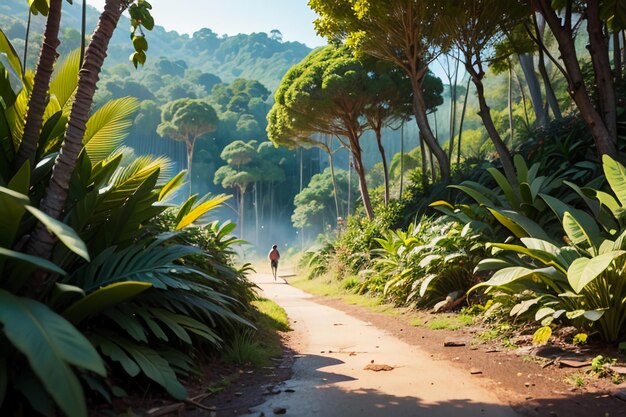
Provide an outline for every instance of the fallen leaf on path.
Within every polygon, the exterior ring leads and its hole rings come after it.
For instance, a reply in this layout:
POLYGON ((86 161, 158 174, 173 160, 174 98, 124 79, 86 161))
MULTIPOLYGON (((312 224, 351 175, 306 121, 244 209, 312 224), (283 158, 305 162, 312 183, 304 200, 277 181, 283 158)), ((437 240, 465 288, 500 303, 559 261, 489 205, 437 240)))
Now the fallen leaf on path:
POLYGON ((560 359, 559 363, 561 367, 566 367, 579 368, 591 365, 591 362, 585 361, 568 360, 564 359, 560 359))
POLYGON ((474 375, 478 374, 482 374, 482 371, 476 368, 471 368, 470 370, 470 374, 474 375))

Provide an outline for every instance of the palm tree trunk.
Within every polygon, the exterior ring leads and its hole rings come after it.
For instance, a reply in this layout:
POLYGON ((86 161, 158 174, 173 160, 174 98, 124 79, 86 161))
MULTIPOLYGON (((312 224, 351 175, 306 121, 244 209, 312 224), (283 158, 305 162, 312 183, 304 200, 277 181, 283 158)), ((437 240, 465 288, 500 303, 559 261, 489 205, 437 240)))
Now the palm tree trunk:
MULTIPOLYGON (((57 219, 61 218, 68 193, 70 179, 75 167, 77 159, 83 147, 82 142, 94 95, 110 39, 124 9, 120 0, 107 0, 105 6, 86 52, 84 62, 79 74, 79 80, 67 127, 66 135, 54 165, 51 178, 40 207, 45 213, 57 219)), ((27 244, 26 253, 48 259, 51 255, 55 242, 54 238, 42 223, 38 223, 35 228, 27 244)), ((39 274, 27 284, 27 294, 37 298, 46 293, 52 281, 48 275, 39 274)))
POLYGON ((53 71, 55 62, 58 56, 57 49, 60 43, 59 36, 60 24, 61 18, 62 0, 50 0, 50 6, 46 23, 42 48, 40 54, 36 70, 31 98, 30 98, 22 140, 15 163, 15 168, 18 169, 28 160, 32 169, 34 166, 39 139, 40 134, 43 122, 43 116, 49 99, 48 94, 49 86, 53 71))

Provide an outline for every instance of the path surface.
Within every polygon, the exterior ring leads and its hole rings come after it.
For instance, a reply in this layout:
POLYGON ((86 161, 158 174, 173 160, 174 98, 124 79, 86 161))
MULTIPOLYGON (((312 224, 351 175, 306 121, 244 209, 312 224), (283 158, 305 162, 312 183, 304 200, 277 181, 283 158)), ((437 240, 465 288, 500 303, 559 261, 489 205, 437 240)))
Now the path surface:
POLYGON ((436 417, 455 416, 520 417, 488 388, 481 386, 480 378, 457 369, 446 362, 433 360, 428 353, 407 344, 364 322, 351 317, 342 312, 313 302, 310 295, 290 286, 281 277, 276 282, 270 274, 258 274, 252 279, 262 290, 265 297, 274 300, 286 310, 297 341, 293 347, 297 354, 293 369, 293 377, 282 385, 280 394, 268 396, 268 401, 252 409, 249 416, 272 416, 277 408, 286 408, 286 415, 305 417, 368 417, 372 416, 397 417, 436 417), (390 365, 394 370, 375 372, 363 368, 372 365, 390 365))

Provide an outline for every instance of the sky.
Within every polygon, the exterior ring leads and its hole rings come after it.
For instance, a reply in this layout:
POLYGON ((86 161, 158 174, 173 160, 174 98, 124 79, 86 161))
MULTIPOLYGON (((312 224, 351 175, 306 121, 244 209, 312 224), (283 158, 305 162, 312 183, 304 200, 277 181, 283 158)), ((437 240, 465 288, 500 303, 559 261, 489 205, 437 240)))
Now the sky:
MULTIPOLYGON (((152 6, 152 15, 155 20, 155 24, 162 26, 167 30, 174 30, 180 33, 192 34, 201 28, 209 28, 219 35, 235 35, 240 33, 267 32, 277 28, 282 34, 284 41, 299 41, 310 47, 315 47, 326 44, 324 40, 316 35, 312 22, 317 16, 307 5, 307 0, 148 0, 152 6)), ((88 3, 101 11, 106 0, 87 0, 88 3)))

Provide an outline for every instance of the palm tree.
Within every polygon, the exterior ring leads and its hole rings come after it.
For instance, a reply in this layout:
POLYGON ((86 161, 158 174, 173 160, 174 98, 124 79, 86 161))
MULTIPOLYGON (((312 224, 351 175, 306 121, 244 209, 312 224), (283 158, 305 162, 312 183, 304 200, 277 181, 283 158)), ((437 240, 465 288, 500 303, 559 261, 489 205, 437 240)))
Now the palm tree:
MULTIPOLYGON (((79 73, 78 86, 69 119, 65 137, 53 169, 51 178, 40 207, 42 211, 56 219, 61 217, 67 197, 70 179, 75 167, 79 154, 83 148, 82 143, 100 72, 106 56, 108 45, 122 13, 132 1, 124 0, 107 0, 104 8, 86 51, 83 64, 79 73)), ((37 223, 26 246, 27 253, 47 259, 50 257, 55 243, 55 238, 43 224, 37 223)), ((26 294, 34 298, 38 298, 46 293, 52 281, 50 275, 42 271, 33 277, 27 286, 26 294)))

